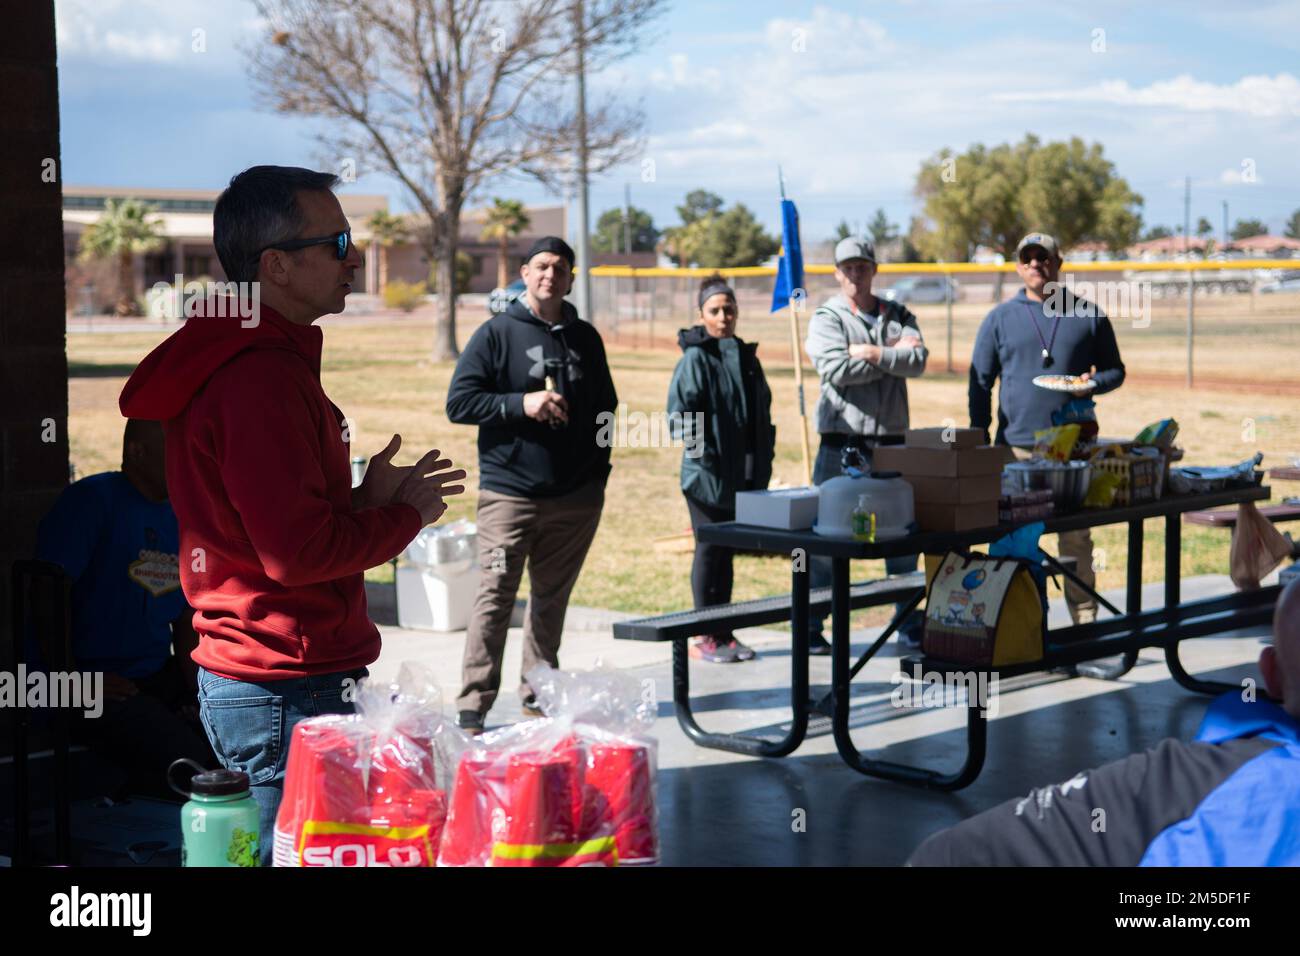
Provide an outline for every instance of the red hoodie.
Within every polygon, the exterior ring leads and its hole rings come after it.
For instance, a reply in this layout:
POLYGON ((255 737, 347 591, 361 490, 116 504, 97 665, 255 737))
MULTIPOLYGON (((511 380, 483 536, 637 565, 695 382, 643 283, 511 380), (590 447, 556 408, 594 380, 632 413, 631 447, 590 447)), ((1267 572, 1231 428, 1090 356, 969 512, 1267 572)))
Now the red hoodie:
POLYGON ((319 379, 323 335, 319 327, 296 325, 263 305, 258 325, 246 329, 239 318, 194 317, 147 356, 128 380, 119 401, 123 416, 163 422, 166 439, 166 471, 169 494, 180 527, 181 581, 200 641, 193 660, 216 675, 255 682, 344 671, 369 664, 378 657, 381 638, 368 616, 362 572, 394 557, 414 538, 423 523, 417 510, 406 503, 352 511, 350 458, 343 413, 326 397, 319 379))

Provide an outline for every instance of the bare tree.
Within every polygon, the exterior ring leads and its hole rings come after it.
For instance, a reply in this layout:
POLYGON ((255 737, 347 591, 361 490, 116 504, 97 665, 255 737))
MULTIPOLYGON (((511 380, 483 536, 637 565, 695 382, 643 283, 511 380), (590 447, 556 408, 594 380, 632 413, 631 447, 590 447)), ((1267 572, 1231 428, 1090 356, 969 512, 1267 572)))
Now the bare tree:
MULTIPOLYGON (((414 231, 430 260, 436 263, 439 289, 452 290, 461 214, 467 202, 485 185, 503 175, 529 176, 555 189, 569 173, 577 146, 576 105, 571 83, 578 44, 583 44, 588 73, 638 49, 643 30, 662 10, 666 0, 251 0, 268 26, 264 35, 247 49, 254 87, 262 104, 278 111, 344 121, 317 136, 339 167, 351 159, 359 169, 375 168, 400 182, 430 225, 414 231), (575 27, 575 7, 581 2, 583 31, 575 27)), ((589 105, 587 121, 591 171, 600 172, 635 155, 640 149, 641 110, 606 101, 589 105)), ((437 360, 458 356, 455 295, 443 294, 440 298, 433 353, 437 360)))

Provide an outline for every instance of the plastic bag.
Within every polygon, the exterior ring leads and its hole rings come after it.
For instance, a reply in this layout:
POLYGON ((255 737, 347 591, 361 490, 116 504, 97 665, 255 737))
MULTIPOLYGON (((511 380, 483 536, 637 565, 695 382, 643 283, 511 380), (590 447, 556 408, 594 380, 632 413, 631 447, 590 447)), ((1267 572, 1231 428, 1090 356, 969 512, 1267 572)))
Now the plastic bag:
POLYGON ((405 563, 422 567, 441 577, 450 578, 468 570, 476 561, 477 537, 476 524, 465 519, 459 519, 446 525, 423 528, 402 553, 401 558, 405 563))
POLYGON ((356 714, 314 717, 295 724, 289 751, 283 795, 275 824, 273 859, 274 866, 434 866, 446 814, 446 786, 439 786, 438 738, 446 732, 437 686, 426 667, 404 663, 394 684, 382 684, 363 679, 356 691, 356 714))
POLYGON ((657 742, 646 735, 654 722, 657 705, 643 696, 640 683, 630 676, 604 667, 585 673, 557 671, 541 664, 526 676, 546 717, 527 721, 473 738, 453 729, 447 740, 458 742, 449 809, 438 858, 439 866, 559 866, 651 864, 659 860, 656 794, 657 742))
POLYGON ((1033 457, 1051 461, 1065 462, 1070 460, 1073 450, 1079 439, 1080 424, 1067 424, 1036 431, 1034 434, 1035 442, 1033 457))
POLYGON ((1291 554, 1292 544, 1267 518, 1261 515, 1253 502, 1239 504, 1237 523, 1233 531, 1230 549, 1230 575, 1233 582, 1240 590, 1257 589, 1262 578, 1266 576, 1291 554))

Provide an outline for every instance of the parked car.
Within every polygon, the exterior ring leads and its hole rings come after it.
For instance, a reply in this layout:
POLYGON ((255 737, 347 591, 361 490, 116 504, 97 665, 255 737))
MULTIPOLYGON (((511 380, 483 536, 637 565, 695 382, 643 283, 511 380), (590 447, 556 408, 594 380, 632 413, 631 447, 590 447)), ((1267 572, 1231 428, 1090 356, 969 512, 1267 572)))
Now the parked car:
POLYGON ((1258 287, 1258 293, 1300 292, 1300 270, 1293 270, 1282 273, 1271 281, 1261 283, 1258 287))
POLYGON ((504 287, 495 289, 488 295, 488 309, 491 316, 504 312, 507 306, 525 292, 525 284, 522 279, 518 279, 504 287))
POLYGON ((948 277, 937 275, 925 275, 904 277, 880 293, 881 297, 887 300, 902 303, 920 303, 925 304, 942 303, 948 300, 948 295, 955 302, 959 296, 956 282, 948 277))

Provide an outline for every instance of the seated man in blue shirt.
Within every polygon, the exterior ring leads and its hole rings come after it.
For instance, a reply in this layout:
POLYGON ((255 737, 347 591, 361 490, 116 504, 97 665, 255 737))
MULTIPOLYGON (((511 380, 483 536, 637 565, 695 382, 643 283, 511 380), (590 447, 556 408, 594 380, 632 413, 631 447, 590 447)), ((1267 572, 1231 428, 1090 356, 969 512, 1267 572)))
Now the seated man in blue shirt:
POLYGON ((73 734, 127 772, 126 792, 174 798, 166 783, 166 768, 178 757, 189 757, 208 767, 217 766, 197 717, 196 668, 189 656, 196 642, 191 622, 192 612, 181 590, 178 567, 178 527, 167 493, 163 433, 160 422, 129 420, 124 431, 122 470, 87 477, 67 487, 38 527, 37 558, 60 565, 71 579, 71 670, 104 673, 104 708, 99 718, 78 720, 73 734))
POLYGON ((1274 643, 1263 648, 1258 664, 1266 688, 1277 704, 1261 698, 1252 681, 1217 698, 1209 708, 1194 742, 1167 739, 1150 750, 1078 774, 1062 783, 1041 787, 928 838, 912 856, 910 865, 1009 866, 1300 866, 1300 581, 1290 584, 1278 599, 1273 624, 1274 643))

